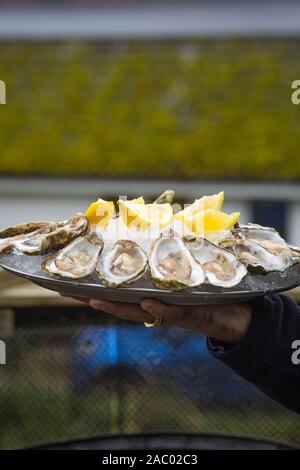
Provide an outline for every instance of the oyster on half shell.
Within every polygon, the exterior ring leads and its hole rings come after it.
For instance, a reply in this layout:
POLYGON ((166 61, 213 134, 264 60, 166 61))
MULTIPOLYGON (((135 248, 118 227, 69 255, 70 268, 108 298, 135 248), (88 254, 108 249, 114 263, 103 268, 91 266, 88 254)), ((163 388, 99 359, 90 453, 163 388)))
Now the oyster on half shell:
POLYGON ((65 222, 57 223, 53 223, 31 234, 27 234, 29 236, 12 242, 12 246, 19 251, 28 255, 40 255, 45 254, 51 250, 57 250, 63 247, 79 236, 85 234, 90 226, 87 218, 81 214, 77 214, 65 222))
POLYGON ((149 260, 152 281, 154 286, 161 289, 167 289, 175 291, 198 286, 204 282, 205 278, 205 274, 204 270, 191 254, 183 240, 177 236, 174 232, 168 231, 155 241, 152 246, 150 253, 149 260))
POLYGON ((258 244, 272 254, 281 258, 285 261, 286 267, 290 266, 294 263, 293 258, 293 254, 291 250, 286 242, 275 229, 270 228, 266 227, 262 227, 255 225, 250 225, 248 226, 243 226, 239 229, 233 230, 233 234, 242 239, 251 240, 258 244))
POLYGON ((58 275, 65 278, 78 279, 85 277, 91 274, 95 271, 99 257, 103 248, 103 241, 94 233, 87 235, 78 237, 65 247, 58 252, 46 259, 42 264, 42 268, 47 272, 51 274, 58 275))
POLYGON ((249 271, 260 273, 265 273, 273 271, 278 271, 283 272, 288 266, 286 262, 282 257, 274 255, 267 250, 262 246, 254 241, 249 239, 241 240, 235 240, 233 250, 238 260, 242 263, 246 265, 249 271))
POLYGON ((97 273, 102 283, 108 287, 117 287, 130 284, 142 277, 146 270, 148 263, 146 254, 138 244, 130 240, 118 240, 110 250, 102 255, 98 264, 97 273))
POLYGON ((25 239, 32 236, 39 230, 45 230, 49 227, 54 227, 53 223, 47 222, 29 222, 27 223, 19 224, 0 231, 0 253, 9 253, 12 251, 14 242, 20 242, 25 239))
POLYGON ((27 222, 29 223, 24 223, 20 224, 1 230, 0 231, 0 239, 6 239, 14 237, 19 235, 31 233, 48 226, 52 223, 48 222, 27 222))
POLYGON ((216 286, 227 288, 232 287, 240 283, 241 281, 247 273, 246 267, 237 259, 233 253, 225 249, 220 248, 205 239, 198 239, 196 240, 187 242, 187 245, 194 257, 201 265, 204 269, 209 283, 216 286))
MULTIPOLYGON (((6 254, 10 253, 13 249, 13 246, 15 242, 20 242, 25 239, 28 238, 28 234, 23 234, 21 235, 17 235, 13 237, 6 238, 0 239, 0 254, 2 253, 6 253, 6 254)), ((36 232, 32 232, 32 234, 34 233, 36 232)))

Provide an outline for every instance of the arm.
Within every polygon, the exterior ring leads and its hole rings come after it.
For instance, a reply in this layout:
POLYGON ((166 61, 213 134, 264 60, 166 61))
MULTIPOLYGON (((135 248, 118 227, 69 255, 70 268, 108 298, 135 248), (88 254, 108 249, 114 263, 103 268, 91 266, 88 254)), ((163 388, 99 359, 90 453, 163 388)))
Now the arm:
POLYGON ((252 318, 248 328, 242 339, 235 344, 228 345, 212 338, 208 338, 208 349, 215 357, 223 362, 245 379, 257 386, 263 392, 280 403, 296 412, 300 413, 300 364, 298 364, 300 357, 300 308, 294 301, 285 296, 274 295, 269 297, 265 297, 253 303, 252 308, 252 318))
POLYGON ((107 312, 124 319, 140 322, 153 322, 156 316, 162 318, 164 324, 177 326, 204 334, 208 337, 208 348, 215 357, 226 364, 247 380, 255 385, 270 397, 294 411, 300 413, 300 365, 293 364, 292 359, 293 352, 298 353, 292 349, 293 343, 298 340, 300 345, 300 309, 297 304, 287 297, 274 295, 270 297, 264 297, 250 304, 214 306, 180 306, 166 305, 156 300, 146 299, 142 301, 141 306, 130 304, 122 304, 100 300, 90 300, 89 305, 94 308, 107 312))

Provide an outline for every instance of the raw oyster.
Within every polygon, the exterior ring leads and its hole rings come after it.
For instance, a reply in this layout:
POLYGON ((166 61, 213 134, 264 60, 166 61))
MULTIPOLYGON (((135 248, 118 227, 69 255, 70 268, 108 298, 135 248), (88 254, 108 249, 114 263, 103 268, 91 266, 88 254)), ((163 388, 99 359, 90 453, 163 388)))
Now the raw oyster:
POLYGON ((49 273, 58 275, 65 278, 79 279, 88 276, 94 272, 101 252, 103 248, 103 241, 94 233, 88 235, 79 237, 72 241, 71 243, 55 254, 46 259, 42 264, 42 268, 49 273))
MULTIPOLYGON (((16 242, 20 242, 26 238, 28 238, 28 234, 23 234, 21 235, 17 235, 13 237, 6 238, 0 239, 0 254, 3 253, 9 253, 11 252, 13 248, 13 244, 16 242)), ((32 232, 31 235, 34 233, 36 232, 32 232)))
POLYGON ((243 264, 239 262, 233 253, 227 250, 218 247, 205 239, 196 239, 198 240, 187 242, 187 245, 194 257, 201 265, 204 269, 208 280, 210 284, 226 288, 232 287, 240 283, 243 278, 247 274, 247 270, 243 264))
POLYGON ((123 285, 127 285, 139 279, 145 272, 147 268, 147 255, 138 244, 130 240, 119 240, 114 245, 111 250, 104 254, 100 259, 97 270, 98 275, 104 285, 111 287, 117 287, 123 285))
POLYGON ((189 287, 195 287, 201 285, 205 279, 205 274, 204 270, 194 258, 186 246, 183 240, 173 232, 169 230, 166 234, 162 234, 153 244, 150 252, 149 261, 153 285, 158 288, 171 290, 175 291, 185 289, 189 287))
POLYGON ((19 224, 0 231, 0 239, 5 239, 14 237, 19 235, 24 234, 30 233, 46 227, 50 225, 50 222, 29 222, 27 223, 19 224))
POLYGON ((254 272, 260 272, 283 271, 288 267, 284 259, 271 253, 259 244, 252 240, 244 240, 240 239, 235 241, 233 248, 234 253, 239 261, 247 266, 248 270, 254 272))
POLYGON ((293 259, 293 255, 291 250, 286 242, 275 229, 270 228, 266 227, 262 227, 255 225, 251 225, 247 226, 244 226, 232 232, 237 234, 237 236, 243 239, 251 240, 258 244, 269 252, 274 255, 282 258, 286 262, 286 267, 290 266, 294 263, 293 259))
POLYGON ((49 224, 49 225, 35 232, 24 239, 13 241, 12 244, 14 248, 23 253, 30 255, 40 255, 45 254, 51 250, 56 250, 62 248, 70 242, 79 236, 85 234, 89 227, 89 223, 87 218, 81 214, 77 214, 66 222, 49 224))
POLYGON ((32 236, 39 230, 45 229, 48 227, 54 227, 50 222, 27 222, 29 223, 19 224, 0 231, 0 253, 9 253, 12 251, 14 242, 20 242, 32 236))

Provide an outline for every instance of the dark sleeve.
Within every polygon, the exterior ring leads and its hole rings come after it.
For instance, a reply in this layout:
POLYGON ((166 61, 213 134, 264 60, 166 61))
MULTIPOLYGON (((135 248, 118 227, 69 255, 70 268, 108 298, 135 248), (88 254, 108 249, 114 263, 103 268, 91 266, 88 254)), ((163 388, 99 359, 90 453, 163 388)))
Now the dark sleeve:
POLYGON ((253 316, 248 331, 244 337, 238 344, 228 347, 212 338, 208 338, 208 348, 212 355, 230 367, 243 378, 255 385, 268 396, 295 412, 300 413, 300 307, 289 297, 278 295, 260 298, 253 303, 253 316))

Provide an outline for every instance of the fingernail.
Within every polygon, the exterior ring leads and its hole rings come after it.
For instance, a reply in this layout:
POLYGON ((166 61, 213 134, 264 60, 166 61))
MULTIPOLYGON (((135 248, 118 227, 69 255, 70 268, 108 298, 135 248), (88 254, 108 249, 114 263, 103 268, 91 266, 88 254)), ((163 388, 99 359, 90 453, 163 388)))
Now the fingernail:
POLYGON ((92 307, 92 308, 106 312, 107 308, 106 310, 106 305, 102 303, 97 300, 91 300, 90 303, 90 307, 92 307))

